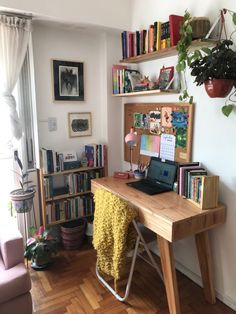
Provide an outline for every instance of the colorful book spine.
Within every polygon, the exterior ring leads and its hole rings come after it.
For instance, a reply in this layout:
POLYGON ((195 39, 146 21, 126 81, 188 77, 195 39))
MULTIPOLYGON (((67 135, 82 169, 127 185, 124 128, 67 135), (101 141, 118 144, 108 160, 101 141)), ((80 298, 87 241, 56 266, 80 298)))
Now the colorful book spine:
POLYGON ((178 42, 180 39, 180 29, 181 25, 183 22, 183 16, 175 15, 171 15, 169 16, 169 20, 170 38, 170 42, 171 46, 176 46, 178 42))

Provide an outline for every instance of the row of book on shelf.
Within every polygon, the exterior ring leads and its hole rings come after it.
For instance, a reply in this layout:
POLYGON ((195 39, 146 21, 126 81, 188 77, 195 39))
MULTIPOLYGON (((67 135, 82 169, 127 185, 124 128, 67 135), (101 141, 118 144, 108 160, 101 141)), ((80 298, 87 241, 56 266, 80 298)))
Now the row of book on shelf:
MULTIPOLYGON (((75 152, 71 153, 65 152, 56 152, 55 150, 42 148, 40 150, 40 161, 42 170, 44 174, 48 174, 81 167, 81 162, 79 161, 75 152)), ((87 160, 87 167, 104 167, 106 158, 106 145, 102 144, 89 144, 84 146, 86 147, 84 152, 86 156, 87 160)))
POLYGON ((78 196, 73 198, 69 198, 65 200, 49 203, 46 206, 46 223, 49 224, 59 221, 69 220, 76 219, 81 217, 93 215, 94 211, 94 205, 93 198, 89 195, 86 195, 82 196, 78 196))
POLYGON ((97 178, 100 177, 100 171, 91 170, 87 172, 83 172, 73 173, 67 175, 63 175, 63 184, 62 184, 58 187, 57 183, 55 182, 57 178, 51 176, 49 177, 45 177, 44 180, 44 188, 45 196, 46 200, 50 198, 52 198, 58 195, 67 194, 83 193, 84 192, 90 191, 91 187, 91 179, 97 178))
POLYGON ((183 16, 175 15, 173 14, 169 16, 169 20, 163 23, 159 21, 156 21, 152 24, 151 24, 147 30, 138 30, 134 32, 128 31, 123 31, 121 35, 122 45, 122 58, 125 59, 133 57, 147 53, 149 53, 174 46, 177 44, 180 38, 180 27, 183 22, 183 16))
POLYGON ((194 202, 199 203, 201 202, 203 177, 207 176, 207 170, 202 166, 201 166, 200 162, 191 162, 187 163, 180 163, 178 167, 178 172, 177 176, 178 184, 178 193, 182 196, 193 200, 194 202))

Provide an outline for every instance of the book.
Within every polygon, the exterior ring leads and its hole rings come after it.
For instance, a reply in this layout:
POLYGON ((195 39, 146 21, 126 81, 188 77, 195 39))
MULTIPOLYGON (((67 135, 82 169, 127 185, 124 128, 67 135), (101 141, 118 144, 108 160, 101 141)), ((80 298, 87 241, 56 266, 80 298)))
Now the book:
POLYGON ((182 194, 186 197, 188 197, 188 181, 189 177, 188 175, 189 171, 193 170, 197 170, 196 169, 200 171, 201 169, 201 171, 206 170, 202 167, 200 166, 196 166, 194 167, 190 167, 186 169, 183 170, 184 182, 184 194, 182 194))
POLYGON ((194 186, 193 182, 193 178, 196 176, 200 176, 207 175, 207 171, 204 169, 195 169, 193 170, 187 171, 187 192, 186 197, 188 198, 192 198, 193 194, 195 194, 197 189, 196 190, 196 186, 194 186), (193 191, 193 188, 195 187, 195 191, 193 191))
POLYGON ((93 167, 95 166, 94 161, 94 145, 90 144, 86 144, 88 145, 85 145, 85 154, 88 161, 88 165, 89 167, 93 167))
POLYGON ((169 20, 170 38, 170 42, 171 46, 176 46, 178 42, 180 39, 180 29, 181 25, 183 22, 183 16, 175 15, 173 14, 169 16, 169 20))
POLYGON ((180 183, 180 168, 184 167, 193 166, 198 166, 201 164, 198 162, 181 162, 183 163, 178 163, 177 172, 177 183, 178 187, 177 189, 177 193, 179 193, 180 183))
POLYGON ((121 34, 122 50, 122 58, 125 59, 127 58, 127 36, 126 31, 123 31, 121 34))
POLYGON ((200 166, 198 165, 193 166, 189 165, 187 166, 180 167, 179 172, 179 195, 184 196, 185 175, 185 172, 188 168, 188 170, 199 169, 200 166))
POLYGON ((155 46, 157 51, 161 49, 161 22, 157 22, 156 38, 156 42, 155 46))
POLYGON ((148 52, 152 52, 155 50, 153 49, 154 43, 154 25, 150 25, 149 28, 149 35, 148 39, 149 37, 148 48, 148 52))

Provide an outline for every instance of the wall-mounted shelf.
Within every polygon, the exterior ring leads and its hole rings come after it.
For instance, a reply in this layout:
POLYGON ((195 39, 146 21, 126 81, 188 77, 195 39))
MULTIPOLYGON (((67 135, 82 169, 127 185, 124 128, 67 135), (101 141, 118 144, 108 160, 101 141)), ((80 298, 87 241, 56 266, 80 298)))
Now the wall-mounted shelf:
POLYGON ((171 89, 165 90, 159 90, 160 89, 156 90, 140 91, 139 91, 127 93, 115 94, 112 95, 115 97, 123 97, 140 96, 157 95, 157 94, 159 95, 174 94, 178 94, 179 92, 179 91, 171 89))
MULTIPOLYGON (((152 60, 164 58, 172 56, 177 55, 177 53, 176 46, 174 46, 170 48, 166 48, 162 50, 155 51, 150 53, 144 54, 137 56, 121 60, 119 61, 122 63, 139 63, 152 60)), ((199 39, 192 41, 192 43, 190 49, 199 49, 205 47, 210 47, 216 44, 216 40, 210 40, 199 39)))

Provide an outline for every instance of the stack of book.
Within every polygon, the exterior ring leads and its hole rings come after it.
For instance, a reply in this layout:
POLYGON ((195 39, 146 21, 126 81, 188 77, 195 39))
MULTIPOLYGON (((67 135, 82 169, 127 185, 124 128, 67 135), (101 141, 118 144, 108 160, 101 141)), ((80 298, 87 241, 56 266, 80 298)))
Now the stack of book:
POLYGON ((128 68, 127 66, 119 65, 113 65, 112 70, 112 74, 113 94, 131 93, 130 92, 134 91, 135 86, 141 81, 142 77, 141 73, 137 70, 128 68))
POLYGON ((135 31, 134 32, 128 31, 123 31, 121 35, 122 47, 122 58, 125 59, 148 53, 169 47, 175 46, 180 38, 179 32, 181 24, 183 21, 183 16, 174 15, 172 14, 167 22, 161 23, 160 21, 156 21, 152 24, 151 24, 147 30, 135 31))
POLYGON ((53 150, 49 149, 41 148, 40 151, 40 163, 43 170, 43 173, 46 174, 62 171, 64 170, 64 166, 63 155, 62 153, 58 153, 53 150))
POLYGON ((178 169, 178 191, 181 196, 191 199, 195 202, 200 203, 202 194, 202 187, 203 177, 207 176, 207 172, 205 168, 201 166, 199 162, 191 162, 187 163, 180 163, 178 169))
POLYGON ((102 144, 89 144, 85 145, 85 154, 88 162, 88 166, 91 167, 104 167, 106 163, 106 145, 102 144))

